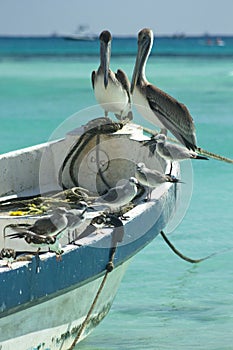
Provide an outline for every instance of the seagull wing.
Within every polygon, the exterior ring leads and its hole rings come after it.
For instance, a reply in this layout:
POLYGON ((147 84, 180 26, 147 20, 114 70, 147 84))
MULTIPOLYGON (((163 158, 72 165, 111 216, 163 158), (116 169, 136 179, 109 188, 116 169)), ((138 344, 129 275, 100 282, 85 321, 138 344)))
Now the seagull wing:
POLYGON ((146 93, 147 99, 151 109, 152 109, 162 124, 183 144, 189 149, 195 150, 197 147, 196 143, 195 128, 193 120, 186 106, 180 103, 175 99, 153 85, 149 84, 146 87, 146 93))
POLYGON ((30 231, 31 231, 38 235, 47 235, 52 234, 57 231, 58 228, 57 227, 53 222, 50 217, 47 218, 43 218, 39 219, 30 227, 30 231))
MULTIPOLYGON (((105 194, 100 197, 100 201, 104 203, 109 203, 114 202, 118 199, 119 195, 119 192, 120 194, 122 190, 122 186, 117 186, 119 187, 112 188, 105 194)), ((97 200, 98 202, 98 199, 97 200)))

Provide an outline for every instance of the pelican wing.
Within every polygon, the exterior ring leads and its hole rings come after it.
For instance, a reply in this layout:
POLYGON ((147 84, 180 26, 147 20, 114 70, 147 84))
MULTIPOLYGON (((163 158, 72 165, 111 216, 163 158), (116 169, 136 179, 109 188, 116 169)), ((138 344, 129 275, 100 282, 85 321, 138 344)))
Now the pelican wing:
POLYGON ((116 74, 115 72, 115 75, 117 79, 121 84, 125 90, 128 96, 129 103, 131 103, 130 86, 130 85, 127 75, 125 74, 123 70, 119 69, 118 69, 116 74))
POLYGON ((183 144, 189 149, 195 150, 197 147, 196 143, 195 128, 192 118, 186 106, 180 103, 175 99, 161 90, 154 86, 149 83, 146 87, 146 94, 149 105, 163 125, 183 144))

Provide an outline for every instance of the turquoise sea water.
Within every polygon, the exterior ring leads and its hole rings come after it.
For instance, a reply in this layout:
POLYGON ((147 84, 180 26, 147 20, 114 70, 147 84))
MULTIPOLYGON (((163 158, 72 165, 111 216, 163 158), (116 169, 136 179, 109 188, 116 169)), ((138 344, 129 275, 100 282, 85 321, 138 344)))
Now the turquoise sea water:
MULTIPOLYGON (((233 284, 232 269, 233 247, 233 197, 232 193, 233 165, 213 160, 193 162, 193 192, 188 210, 181 223, 169 236, 173 243, 185 254, 194 258, 202 257, 214 252, 224 252, 195 266, 181 260, 172 253, 159 236, 134 258, 124 278, 110 313, 88 338, 76 347, 81 350, 123 350, 127 349, 168 350, 233 350, 233 284)), ((15 39, 5 38, 0 40, 0 154, 9 151, 47 141, 55 129, 72 114, 96 104, 91 86, 90 75, 92 70, 98 68, 98 42, 81 43, 64 41, 58 38, 46 39, 15 39)), ((199 146, 210 151, 233 158, 233 38, 225 38, 225 47, 205 46, 203 38, 179 39, 160 38, 155 40, 153 54, 148 61, 147 70, 148 79, 159 87, 187 105, 195 121, 199 146)), ((114 39, 111 69, 123 68, 131 79, 135 59, 136 47, 136 39, 114 39)), ((152 127, 136 115, 136 121, 152 127)))

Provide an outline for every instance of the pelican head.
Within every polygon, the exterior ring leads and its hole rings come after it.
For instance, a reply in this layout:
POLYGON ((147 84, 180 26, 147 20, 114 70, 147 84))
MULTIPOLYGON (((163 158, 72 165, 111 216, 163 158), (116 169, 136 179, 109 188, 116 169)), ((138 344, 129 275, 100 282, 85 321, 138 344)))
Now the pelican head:
POLYGON ((103 70, 104 76, 104 84, 106 90, 108 83, 108 75, 110 59, 111 49, 111 38, 112 40, 111 34, 109 31, 105 30, 106 31, 102 31, 99 37, 100 43, 100 64, 103 70))
POLYGON ((131 93, 133 93, 134 88, 139 78, 141 78, 145 79, 145 65, 153 44, 153 33, 151 29, 145 28, 138 33, 138 50, 134 69, 131 84, 131 93))

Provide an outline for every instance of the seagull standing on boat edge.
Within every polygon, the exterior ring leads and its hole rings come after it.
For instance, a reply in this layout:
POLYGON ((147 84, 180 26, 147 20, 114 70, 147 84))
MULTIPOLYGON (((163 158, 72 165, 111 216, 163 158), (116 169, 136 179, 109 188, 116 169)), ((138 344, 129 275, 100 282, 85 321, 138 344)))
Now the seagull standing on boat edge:
POLYGON ((174 144, 166 142, 167 138, 164 134, 159 134, 153 139, 156 143, 156 151, 160 156, 166 160, 169 160, 171 163, 169 175, 171 175, 172 169, 172 165, 173 161, 180 161, 189 159, 193 159, 208 160, 208 158, 203 156, 198 155, 196 152, 187 149, 179 145, 174 144))
POLYGON ((164 174, 156 170, 153 170, 146 167, 144 163, 141 162, 137 164, 135 174, 136 179, 144 186, 148 187, 149 188, 147 198, 147 200, 151 199, 151 193, 153 189, 159 186, 164 183, 170 182, 171 183, 177 183, 181 181, 176 178, 176 177, 164 174))
POLYGON ((189 149, 195 150, 197 148, 195 130, 193 120, 188 110, 184 104, 180 103, 175 99, 147 81, 145 71, 146 63, 153 44, 153 34, 152 30, 145 28, 140 31, 138 35, 138 51, 131 83, 131 92, 133 95, 133 101, 141 115, 153 124, 161 129, 161 133, 167 133, 167 129, 184 145, 189 149))
POLYGON ((124 185, 117 186, 109 189, 107 193, 103 195, 96 199, 96 201, 91 205, 94 207, 103 207, 109 209, 113 212, 120 209, 120 211, 122 207, 126 205, 133 200, 137 193, 137 189, 138 181, 135 177, 130 177, 126 182, 124 185))
POLYGON ((4 233, 7 227, 11 227, 17 232, 15 233, 4 236, 12 239, 19 238, 23 238, 27 243, 39 248, 37 251, 38 254, 41 248, 47 246, 51 251, 55 252, 57 256, 61 255, 62 251, 61 246, 59 240, 64 234, 68 224, 67 212, 69 212, 64 208, 56 208, 50 216, 42 218, 37 219, 32 225, 7 225, 4 229, 4 233))
POLYGON ((96 99, 101 106, 105 112, 105 117, 107 117, 109 112, 113 112, 119 120, 126 119, 132 120, 131 102, 130 87, 130 83, 125 73, 120 69, 118 69, 116 74, 109 68, 111 51, 111 39, 112 41, 111 33, 106 30, 101 33, 99 37, 100 43, 100 65, 97 71, 93 71, 91 76, 92 82, 92 87, 93 87, 96 99))

